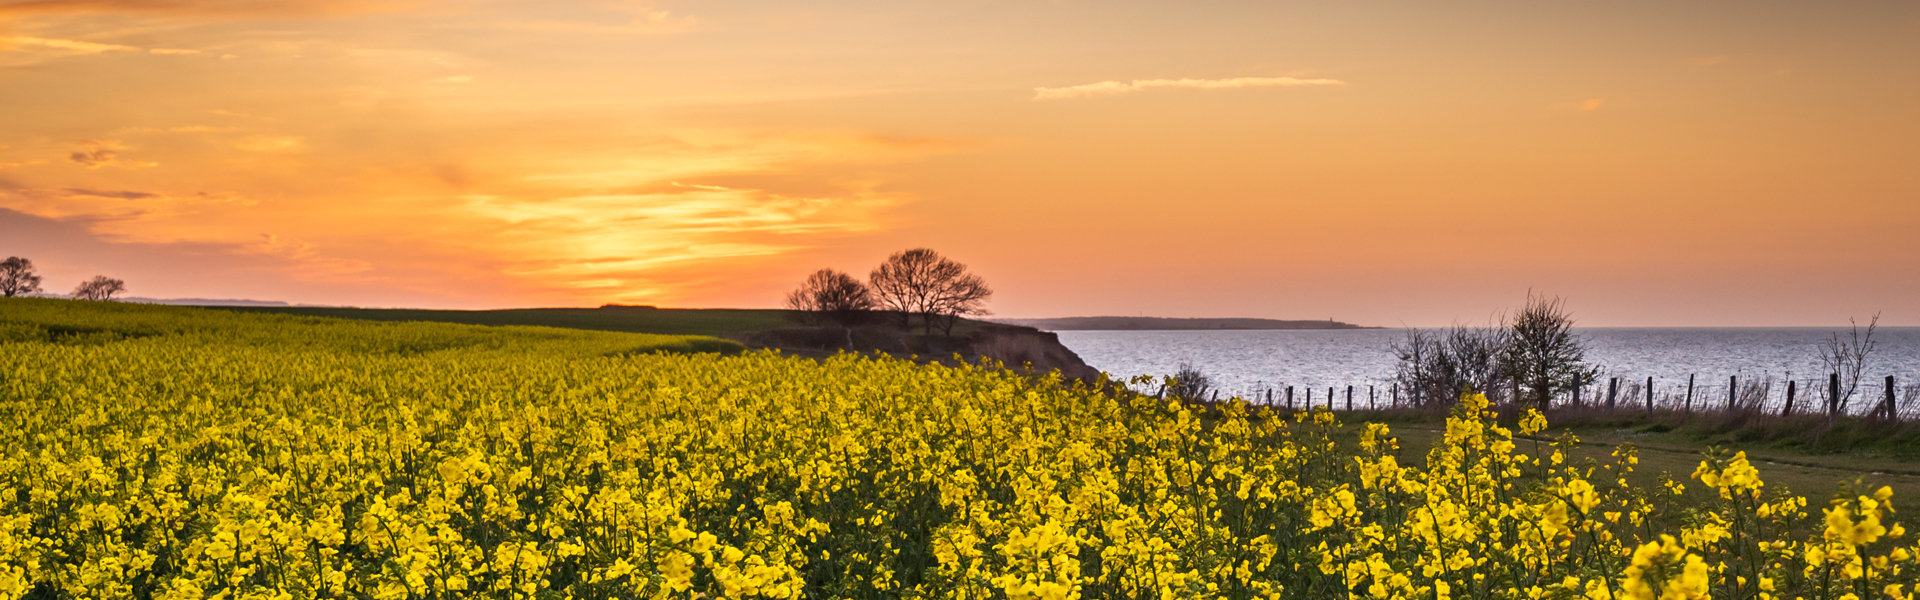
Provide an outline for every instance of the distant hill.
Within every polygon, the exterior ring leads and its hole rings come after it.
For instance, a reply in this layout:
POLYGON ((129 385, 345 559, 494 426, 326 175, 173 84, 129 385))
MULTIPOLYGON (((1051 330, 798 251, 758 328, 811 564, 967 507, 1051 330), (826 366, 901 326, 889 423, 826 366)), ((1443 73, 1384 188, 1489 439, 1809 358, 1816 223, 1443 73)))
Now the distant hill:
POLYGON ((918 336, 897 327, 890 317, 852 329, 808 326, 796 320, 793 311, 773 309, 689 309, 609 304, 598 308, 546 308, 483 310, 381 309, 334 307, 208 305, 203 308, 228 311, 384 321, 422 321, 501 326, 522 325, 640 333, 715 336, 758 348, 777 348, 799 356, 825 357, 841 350, 885 352, 894 356, 914 356, 934 360, 958 354, 988 357, 1014 367, 1029 365, 1041 372, 1058 368, 1067 377, 1092 380, 1100 374, 1058 341, 1056 334, 1011 324, 963 320, 953 329, 954 337, 918 336))
POLYGON ((1102 316, 1035 319, 997 319, 996 322, 1026 326, 1049 331, 1082 330, 1318 330, 1341 329, 1378 329, 1330 320, 1284 320, 1253 318, 1175 318, 1102 316))
MULTIPOLYGON (((136 296, 115 298, 116 301, 131 303, 182 306, 216 307, 227 306, 289 307, 296 306, 317 306, 315 305, 296 305, 281 301, 266 301, 242 299, 180 298, 157 298, 136 296)), ((57 293, 36 293, 27 296, 54 299, 70 299, 70 295, 57 293)))
POLYGON ((166 305, 211 307, 226 306, 290 307, 295 305, 282 301, 266 301, 242 299, 181 298, 160 298, 130 297, 121 300, 127 302, 166 305))

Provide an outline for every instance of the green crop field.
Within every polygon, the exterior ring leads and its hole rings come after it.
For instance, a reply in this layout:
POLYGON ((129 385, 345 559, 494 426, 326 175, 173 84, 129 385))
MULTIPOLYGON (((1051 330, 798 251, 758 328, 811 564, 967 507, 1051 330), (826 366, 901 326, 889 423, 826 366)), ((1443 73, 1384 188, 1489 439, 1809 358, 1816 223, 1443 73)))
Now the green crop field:
POLYGON ((206 307, 229 311, 384 321, 414 321, 496 326, 516 325, 554 327, 589 330, 680 335, 722 336, 742 332, 762 330, 790 324, 789 311, 765 309, 670 309, 616 306, 603 308, 543 308, 488 310, 448 310, 305 307, 206 307))

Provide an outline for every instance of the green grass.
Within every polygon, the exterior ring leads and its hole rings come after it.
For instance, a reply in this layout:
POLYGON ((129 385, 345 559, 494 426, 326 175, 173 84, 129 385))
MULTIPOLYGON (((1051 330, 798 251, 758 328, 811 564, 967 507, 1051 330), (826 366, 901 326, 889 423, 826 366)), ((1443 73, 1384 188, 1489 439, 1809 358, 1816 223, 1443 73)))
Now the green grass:
MULTIPOLYGON (((302 307, 204 307, 211 309, 240 312, 308 316, 375 321, 452 323, 491 326, 535 326, 618 332, 710 336, 740 341, 756 347, 784 347, 779 336, 759 335, 774 330, 805 329, 808 323, 796 311, 773 309, 705 309, 612 306, 600 308, 540 308, 485 310, 386 309, 302 307)), ((911 328, 899 330, 898 313, 877 314, 861 329, 910 338, 922 337, 923 326, 916 316, 911 328)), ((963 319, 951 331, 952 337, 963 338, 990 329, 1031 329, 1027 327, 963 319)), ((947 337, 936 326, 930 337, 947 337)))
POLYGON ((296 336, 321 336, 358 351, 388 354, 422 354, 457 348, 497 348, 556 340, 579 352, 600 355, 629 355, 655 352, 686 353, 710 352, 737 353, 747 349, 740 343, 711 336, 591 331, 575 328, 510 325, 495 327, 433 322, 385 322, 294 314, 259 314, 267 311, 237 311, 113 302, 94 302, 32 298, 0 298, 0 342, 43 342, 70 345, 98 345, 136 342, 148 338, 176 336, 216 336, 256 345, 287 344, 296 336))
POLYGON ((535 326, 615 332, 710 336, 717 337, 790 325, 789 311, 765 309, 672 309, 637 307, 579 308, 544 308, 485 310, 380 309, 300 307, 206 307, 212 309, 238 312, 309 316, 360 320, 433 322, 493 326, 535 326))
POLYGON ((1657 410, 1649 414, 1642 410, 1609 411, 1597 408, 1558 409, 1548 416, 1560 426, 1591 432, 1632 432, 1634 436, 1649 437, 1675 444, 1698 447, 1718 446, 1814 457, 1831 457, 1844 460, 1881 459, 1920 464, 1920 423, 1912 420, 1890 420, 1850 415, 1831 419, 1817 414, 1782 415, 1747 411, 1702 411, 1692 412, 1657 410))
MULTIPOLYGON (((1704 492, 1706 487, 1690 477, 1708 450, 1718 447, 1729 453, 1745 452, 1771 490, 1788 490, 1818 503, 1830 498, 1845 485, 1851 485, 1856 492, 1890 486, 1898 498, 1920 498, 1920 457, 1910 452, 1890 452, 1877 446, 1857 446, 1851 451, 1834 451, 1830 448, 1806 446, 1771 437, 1746 439, 1734 432, 1715 432, 1716 418, 1702 416, 1694 426, 1660 419, 1649 421, 1624 416, 1610 420, 1584 415, 1555 425, 1530 439, 1516 439, 1520 451, 1533 454, 1536 441, 1545 453, 1552 440, 1564 433, 1573 433, 1581 442, 1569 459, 1610 463, 1612 452, 1622 444, 1631 444, 1639 449, 1640 464, 1629 482, 1638 486, 1657 486, 1662 474, 1688 486, 1688 496, 1704 492)), ((1404 412, 1342 414, 1341 419, 1351 425, 1372 420, 1387 422, 1401 443, 1403 459, 1419 461, 1444 438, 1443 415, 1437 413, 1425 416, 1404 412)), ((1843 420, 1835 425, 1834 434, 1852 436, 1867 424, 1843 420)))

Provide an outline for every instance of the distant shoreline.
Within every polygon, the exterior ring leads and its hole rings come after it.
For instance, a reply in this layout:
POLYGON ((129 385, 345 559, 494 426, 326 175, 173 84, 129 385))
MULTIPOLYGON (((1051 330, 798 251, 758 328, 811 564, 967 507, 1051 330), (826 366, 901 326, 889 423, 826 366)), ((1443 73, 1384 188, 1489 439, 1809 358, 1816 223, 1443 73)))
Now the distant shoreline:
POLYGON ((1183 331, 1206 330, 1337 330, 1384 329, 1380 327, 1370 327, 1329 320, 1287 320, 1252 318, 1175 318, 1100 316, 1033 319, 993 319, 994 322, 1026 326, 1049 331, 1183 331))

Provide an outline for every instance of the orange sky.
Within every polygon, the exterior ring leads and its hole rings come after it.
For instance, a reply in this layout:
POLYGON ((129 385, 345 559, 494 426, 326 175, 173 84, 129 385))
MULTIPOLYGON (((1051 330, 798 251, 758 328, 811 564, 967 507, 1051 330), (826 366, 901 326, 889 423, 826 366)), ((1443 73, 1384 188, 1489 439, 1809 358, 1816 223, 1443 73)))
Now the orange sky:
POLYGON ((0 255, 31 257, 57 292, 97 273, 124 278, 134 296, 277 299, 303 303, 470 308, 648 303, 676 306, 770 306, 815 267, 864 273, 891 251, 925 245, 970 265, 996 287, 993 312, 1010 317, 1120 314, 1326 318, 1390 327, 1480 320, 1536 291, 1565 296, 1586 325, 1830 325, 1884 310, 1887 324, 1920 325, 1920 8, 1912 2, 943 2, 390 2, 383 0, 0 0, 0 255))

